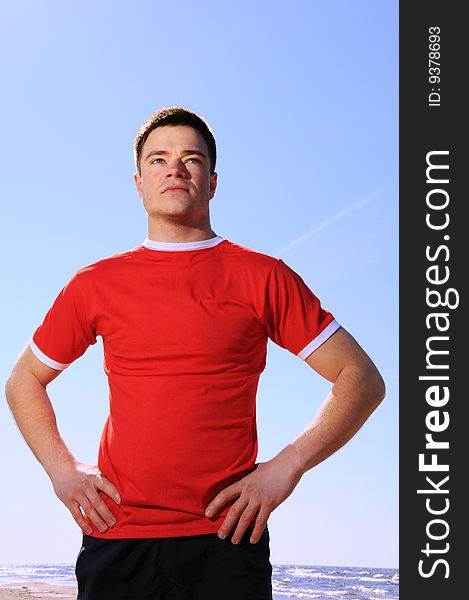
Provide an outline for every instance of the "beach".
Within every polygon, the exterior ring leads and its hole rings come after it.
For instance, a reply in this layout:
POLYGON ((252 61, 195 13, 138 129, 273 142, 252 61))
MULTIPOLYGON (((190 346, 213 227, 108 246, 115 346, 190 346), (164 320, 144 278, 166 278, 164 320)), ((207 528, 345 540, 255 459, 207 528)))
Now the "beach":
POLYGON ((55 600, 57 599, 76 600, 77 594, 77 588, 74 586, 65 586, 55 585, 47 583, 35 581, 21 581, 16 583, 0 584, 0 600, 29 599, 55 600))
MULTIPOLYGON (((375 600, 379 599, 399 600, 399 573, 397 568, 358 567, 273 564, 272 582, 273 586, 273 600, 284 600, 288 598, 320 598, 336 600, 375 600)), ((54 563, 39 564, 28 564, 0 565, 0 600, 27 599, 58 600, 77 600, 77 585, 74 563, 54 563)))

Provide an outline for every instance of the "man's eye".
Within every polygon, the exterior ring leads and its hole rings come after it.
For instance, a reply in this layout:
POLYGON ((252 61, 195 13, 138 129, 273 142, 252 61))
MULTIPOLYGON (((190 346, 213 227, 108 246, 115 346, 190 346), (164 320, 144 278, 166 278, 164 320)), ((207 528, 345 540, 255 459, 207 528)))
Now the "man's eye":
POLYGON ((197 158, 193 157, 191 158, 190 159, 189 157, 188 162, 190 161, 194 161, 198 163, 201 163, 201 160, 197 158))
POLYGON ((156 158, 151 162, 154 163, 158 161, 162 161, 165 159, 160 158, 156 158))

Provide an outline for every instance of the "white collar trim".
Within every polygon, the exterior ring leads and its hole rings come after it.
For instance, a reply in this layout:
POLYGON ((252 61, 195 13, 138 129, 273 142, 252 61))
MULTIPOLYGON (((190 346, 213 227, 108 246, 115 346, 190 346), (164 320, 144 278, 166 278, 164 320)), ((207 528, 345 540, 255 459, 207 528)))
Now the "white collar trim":
POLYGON ((147 237, 145 239, 141 244, 149 249, 156 250, 177 251, 194 250, 215 246, 225 239, 221 236, 217 235, 217 236, 204 240, 189 242, 165 242, 152 240, 147 237))

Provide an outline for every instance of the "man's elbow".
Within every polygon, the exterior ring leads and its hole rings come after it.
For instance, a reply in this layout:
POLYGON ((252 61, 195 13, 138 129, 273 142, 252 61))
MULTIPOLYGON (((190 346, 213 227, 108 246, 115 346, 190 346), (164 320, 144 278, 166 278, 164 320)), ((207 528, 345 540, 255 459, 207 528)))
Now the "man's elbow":
POLYGON ((354 386, 363 404, 368 406, 371 412, 382 402, 386 394, 386 388, 384 380, 379 371, 372 361, 367 357, 363 360, 352 361, 347 367, 343 369, 341 375, 348 376, 350 384, 354 386))
POLYGON ((364 376, 367 389, 367 395, 372 405, 376 408, 384 399, 386 395, 386 386, 383 378, 379 371, 373 363, 366 370, 364 376))

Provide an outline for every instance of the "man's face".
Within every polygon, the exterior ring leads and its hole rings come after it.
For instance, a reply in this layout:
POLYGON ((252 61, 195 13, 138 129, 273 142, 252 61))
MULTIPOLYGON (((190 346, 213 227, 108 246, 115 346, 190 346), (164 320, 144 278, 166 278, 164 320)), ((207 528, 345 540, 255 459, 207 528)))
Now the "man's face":
POLYGON ((138 193, 149 216, 162 216, 188 224, 204 222, 207 218, 209 201, 214 195, 217 183, 217 173, 210 175, 210 162, 207 145, 201 134, 191 126, 159 126, 149 134, 142 148, 140 167, 141 174, 135 173, 134 178, 138 193))

